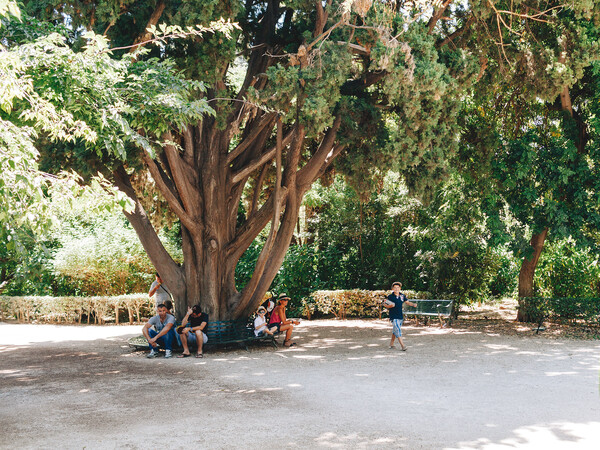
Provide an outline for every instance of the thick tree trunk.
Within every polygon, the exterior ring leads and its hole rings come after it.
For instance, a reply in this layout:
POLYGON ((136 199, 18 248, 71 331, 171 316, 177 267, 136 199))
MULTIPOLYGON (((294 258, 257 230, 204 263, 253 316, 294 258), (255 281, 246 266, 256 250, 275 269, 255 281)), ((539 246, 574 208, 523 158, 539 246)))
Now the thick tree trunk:
POLYGON ((524 258, 519 276, 519 290, 518 294, 519 298, 519 308, 517 316, 517 320, 521 322, 526 322, 530 320, 524 308, 527 297, 533 297, 533 283, 536 267, 540 257, 548 231, 547 226, 539 233, 533 235, 531 239, 530 244, 533 249, 533 254, 529 257, 524 258))
POLYGON ((310 186, 344 148, 333 144, 342 119, 337 118, 308 163, 302 165, 300 156, 304 147, 305 134, 303 126, 295 125, 284 131, 282 122, 269 112, 248 121, 249 130, 236 148, 230 150, 228 131, 220 129, 209 119, 195 127, 191 127, 180 136, 167 135, 166 140, 177 143, 180 147, 167 145, 154 160, 147 153, 143 159, 164 198, 181 222, 183 261, 181 266, 172 259, 158 238, 123 167, 114 171, 115 184, 135 201, 135 211, 126 214, 137 233, 151 261, 175 297, 177 314, 181 319, 188 307, 199 302, 212 319, 219 320, 246 317, 258 306, 280 268, 291 241, 298 218, 302 198, 310 186), (267 200, 253 206, 242 226, 238 224, 238 207, 244 187, 251 176, 256 180, 265 180, 261 177, 265 164, 276 168, 276 183, 268 188, 256 183, 254 188, 268 194, 267 200), (270 221, 271 231, 248 283, 243 288, 236 286, 235 269, 240 257, 270 221), (275 145, 270 147, 274 130, 276 135, 275 145))

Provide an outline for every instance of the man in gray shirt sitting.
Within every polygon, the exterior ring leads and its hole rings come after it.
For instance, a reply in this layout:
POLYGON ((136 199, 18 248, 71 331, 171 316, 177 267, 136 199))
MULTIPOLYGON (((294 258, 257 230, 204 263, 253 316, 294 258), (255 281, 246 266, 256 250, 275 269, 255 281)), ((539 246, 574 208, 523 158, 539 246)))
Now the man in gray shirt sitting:
POLYGON ((166 350, 165 354, 165 358, 169 358, 172 357, 172 346, 175 339, 175 330, 174 326, 176 323, 175 317, 168 313, 168 308, 163 304, 157 305, 157 315, 153 316, 144 326, 142 331, 149 344, 150 352, 147 356, 149 358, 155 358, 158 353, 158 343, 162 344, 166 350), (153 325, 155 329, 151 329, 153 325))

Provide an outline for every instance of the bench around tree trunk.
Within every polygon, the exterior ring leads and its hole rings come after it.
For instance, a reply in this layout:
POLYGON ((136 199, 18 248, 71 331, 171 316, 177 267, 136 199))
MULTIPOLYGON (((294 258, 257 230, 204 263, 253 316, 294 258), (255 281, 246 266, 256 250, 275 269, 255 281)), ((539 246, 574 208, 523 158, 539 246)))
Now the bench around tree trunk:
MULTIPOLYGON (((248 350, 248 344, 252 342, 263 341, 268 342, 277 349, 277 344, 274 336, 268 335, 255 336, 253 325, 247 323, 247 321, 237 320, 227 320, 225 321, 208 321, 204 331, 208 338, 207 343, 203 345, 204 348, 212 346, 222 346, 230 344, 238 344, 248 350)), ((128 340, 129 346, 138 350, 143 350, 148 349, 148 343, 144 336, 138 336, 128 340)), ((175 347, 180 347, 181 345, 178 337, 175 347)))

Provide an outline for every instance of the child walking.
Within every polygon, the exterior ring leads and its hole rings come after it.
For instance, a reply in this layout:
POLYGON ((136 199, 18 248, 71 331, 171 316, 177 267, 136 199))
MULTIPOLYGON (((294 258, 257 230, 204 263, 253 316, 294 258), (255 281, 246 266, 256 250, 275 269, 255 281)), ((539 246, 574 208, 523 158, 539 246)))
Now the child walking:
POLYGON ((392 294, 389 295, 382 305, 389 310, 389 318, 393 325, 393 329, 389 349, 395 348, 394 343, 396 338, 401 346, 402 351, 406 351, 407 347, 403 344, 401 327, 403 322, 403 304, 405 303, 410 306, 417 307, 417 304, 414 303, 407 300, 406 296, 400 292, 401 286, 402 286, 400 282, 394 282, 392 285, 392 294))

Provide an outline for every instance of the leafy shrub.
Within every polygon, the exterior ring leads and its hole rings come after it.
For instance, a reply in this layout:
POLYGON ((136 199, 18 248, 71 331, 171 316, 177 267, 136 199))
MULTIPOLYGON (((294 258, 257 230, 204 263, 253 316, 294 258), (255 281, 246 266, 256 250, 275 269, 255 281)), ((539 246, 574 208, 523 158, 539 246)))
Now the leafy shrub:
POLYGON ((518 279, 521 261, 514 257, 513 253, 501 247, 493 249, 493 257, 497 263, 497 271, 493 275, 489 285, 490 294, 495 297, 501 297, 506 296, 511 297, 516 295, 518 284, 518 279))
POLYGON ((152 281, 153 268, 142 247, 133 229, 122 218, 113 216, 102 220, 97 220, 92 227, 65 231, 60 236, 60 246, 55 253, 53 264, 56 277, 64 279, 65 288, 71 287, 71 291, 83 295, 113 295, 125 292, 144 292, 152 281))
POLYGON ((464 304, 468 305, 488 297, 490 293, 489 286, 499 268, 499 262, 491 250, 477 242, 467 241, 457 242, 456 251, 452 246, 448 248, 439 248, 433 251, 418 253, 421 264, 422 277, 429 280, 429 289, 436 298, 443 298, 454 299, 455 316, 458 312, 460 305, 464 304))
POLYGON ((315 247, 304 245, 291 246, 286 254, 284 261, 277 275, 272 284, 272 290, 278 293, 285 292, 292 298, 288 305, 288 314, 290 317, 300 315, 302 311, 302 300, 310 295, 310 293, 320 288, 321 286, 317 263, 317 251, 315 247))
POLYGON ((600 268, 598 255, 587 248, 578 248, 574 240, 570 238, 547 245, 540 258, 536 272, 535 286, 538 294, 542 297, 570 297, 574 298, 595 297, 600 296, 600 268))
POLYGON ((536 323, 546 319, 556 321, 564 320, 581 321, 589 325, 600 325, 600 298, 590 298, 556 297, 552 298, 536 297, 521 298, 521 308, 523 308, 526 316, 536 323))

